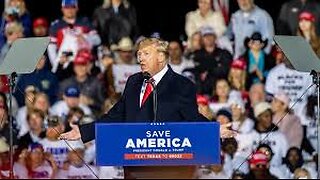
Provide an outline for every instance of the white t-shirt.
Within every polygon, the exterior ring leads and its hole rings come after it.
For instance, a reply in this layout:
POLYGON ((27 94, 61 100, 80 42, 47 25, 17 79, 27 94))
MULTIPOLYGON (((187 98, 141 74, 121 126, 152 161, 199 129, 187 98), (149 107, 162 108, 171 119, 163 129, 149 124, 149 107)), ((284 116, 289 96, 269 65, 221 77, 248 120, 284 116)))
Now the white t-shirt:
POLYGON ((227 102, 226 103, 222 103, 210 102, 209 104, 209 108, 214 112, 212 113, 216 113, 221 109, 225 108, 229 108, 231 107, 231 103, 235 101, 233 100, 236 99, 239 101, 243 101, 241 95, 241 93, 240 92, 235 90, 231 90, 229 94, 229 97, 227 102))
POLYGON ((124 64, 116 64, 112 65, 112 70, 114 81, 115 91, 118 93, 123 93, 128 77, 140 71, 141 70, 139 65, 135 64, 134 65, 124 64))
POLYGON ((69 170, 60 170, 57 176, 60 179, 97 179, 98 174, 97 169, 96 167, 89 165, 90 169, 86 166, 84 165, 81 167, 77 167, 70 165, 68 169, 69 170))
POLYGON ((267 138, 265 138, 268 133, 259 133, 255 130, 254 130, 250 132, 252 133, 244 134, 239 134, 235 137, 238 143, 238 149, 236 153, 236 156, 245 157, 247 157, 259 146, 259 142, 263 140, 264 141, 260 144, 268 144, 271 148, 274 154, 274 155, 271 161, 271 165, 273 165, 277 166, 281 164, 282 164, 282 160, 286 155, 288 148, 288 143, 283 133, 282 133, 278 130, 273 132, 269 134, 267 138))
POLYGON ((65 142, 61 140, 55 141, 51 141, 46 138, 42 140, 41 139, 40 143, 43 147, 45 152, 51 153, 53 156, 56 163, 59 168, 62 168, 64 163, 67 159, 67 155, 69 151, 69 147, 65 142))
POLYGON ((303 109, 308 96, 309 95, 314 93, 313 88, 310 88, 306 94, 300 100, 299 98, 303 93, 312 83, 312 77, 309 73, 301 72, 288 68, 283 63, 278 65, 271 69, 268 76, 266 80, 265 88, 267 93, 275 94, 281 91, 285 92, 291 100, 290 104, 290 108, 297 100, 299 102, 294 106, 293 110, 297 113, 295 114, 300 117, 300 115, 301 109, 303 109))
MULTIPOLYGON (((195 66, 193 61, 192 60, 188 60, 183 57, 182 56, 182 60, 180 64, 175 64, 169 63, 173 71, 179 74, 182 74, 183 70, 187 69, 188 68, 193 68, 195 66)), ((170 60, 169 62, 171 62, 170 60)))
MULTIPOLYGON (((68 114, 70 109, 66 103, 66 102, 62 100, 57 102, 51 107, 50 111, 52 115, 57 115, 63 118, 64 120, 68 114)), ((92 113, 92 112, 88 106, 81 104, 78 106, 84 111, 85 115, 91 115, 92 113)))

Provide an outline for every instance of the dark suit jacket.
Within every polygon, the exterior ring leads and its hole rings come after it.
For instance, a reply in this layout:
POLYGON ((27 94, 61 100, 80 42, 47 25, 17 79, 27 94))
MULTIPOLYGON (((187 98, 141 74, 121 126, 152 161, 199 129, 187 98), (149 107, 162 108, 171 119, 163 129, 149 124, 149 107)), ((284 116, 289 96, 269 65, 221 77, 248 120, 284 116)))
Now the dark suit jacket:
MULTIPOLYGON (((157 122, 187 122, 206 121, 208 120, 198 113, 198 107, 196 101, 196 87, 190 80, 176 73, 169 67, 168 70, 156 87, 158 96, 157 122)), ((100 120, 97 122, 122 122, 126 123, 145 122, 152 122, 154 118, 153 109, 153 99, 151 93, 144 105, 140 109, 140 94, 144 79, 142 73, 138 73, 129 77, 123 94, 121 98, 108 113, 100 120)), ((86 142, 94 139, 94 124, 92 123, 86 125, 80 126, 80 130, 83 142, 86 142)))

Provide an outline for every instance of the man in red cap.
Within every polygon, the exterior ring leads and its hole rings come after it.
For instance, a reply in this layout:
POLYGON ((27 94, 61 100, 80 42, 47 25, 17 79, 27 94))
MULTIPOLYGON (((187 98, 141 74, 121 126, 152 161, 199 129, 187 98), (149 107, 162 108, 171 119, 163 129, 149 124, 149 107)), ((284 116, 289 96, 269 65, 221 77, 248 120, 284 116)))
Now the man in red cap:
POLYGON ((270 166, 269 161, 268 163, 268 158, 266 154, 259 151, 255 151, 257 152, 254 152, 249 160, 250 170, 249 174, 248 179, 278 179, 278 178, 271 174, 269 170, 270 166))
MULTIPOLYGON (((61 58, 67 57, 68 61, 67 64, 73 61, 79 49, 86 48, 90 49, 100 44, 101 40, 99 36, 94 28, 88 18, 79 18, 77 15, 79 8, 78 4, 78 0, 62 0, 61 7, 62 14, 62 18, 58 20, 54 21, 50 27, 49 34, 51 41, 48 47, 48 52, 51 63, 53 67, 52 71, 55 72, 61 58)), ((63 67, 66 68, 66 65, 63 67)))
MULTIPOLYGON (((61 95, 63 91, 64 93, 65 88, 70 86, 73 85, 77 86, 80 90, 81 94, 80 99, 81 103, 82 103, 89 106, 94 111, 100 111, 100 107, 103 102, 105 98, 105 92, 103 87, 100 81, 95 77, 89 74, 90 64, 91 59, 92 61, 92 56, 89 50, 81 49, 77 54, 74 60, 72 67, 74 75, 73 75, 67 79, 66 79, 60 83, 60 89, 61 95)), ((64 73, 63 73, 59 76, 63 76, 64 73)))
POLYGON ((48 21, 43 17, 40 17, 36 18, 33 22, 33 35, 37 37, 43 37, 48 35, 48 21))

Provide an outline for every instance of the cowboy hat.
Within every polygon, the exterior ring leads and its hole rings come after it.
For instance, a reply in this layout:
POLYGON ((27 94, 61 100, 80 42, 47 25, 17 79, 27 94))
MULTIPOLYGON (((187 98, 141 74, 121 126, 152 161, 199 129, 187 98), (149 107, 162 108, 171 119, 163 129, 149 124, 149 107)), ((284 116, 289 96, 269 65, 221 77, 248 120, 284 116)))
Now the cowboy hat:
POLYGON ((267 46, 268 42, 268 39, 263 40, 262 37, 261 33, 259 32, 255 32, 250 36, 252 37, 246 37, 244 41, 244 45, 248 50, 249 46, 248 48, 248 42, 249 44, 250 40, 259 41, 264 44, 262 48, 263 49, 267 46))

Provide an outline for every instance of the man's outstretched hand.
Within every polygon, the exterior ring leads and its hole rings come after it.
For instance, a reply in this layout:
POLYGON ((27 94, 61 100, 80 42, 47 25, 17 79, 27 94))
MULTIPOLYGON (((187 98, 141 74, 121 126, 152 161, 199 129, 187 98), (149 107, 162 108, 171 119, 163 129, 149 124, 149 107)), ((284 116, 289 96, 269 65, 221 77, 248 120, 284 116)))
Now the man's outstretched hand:
POLYGON ((233 130, 232 130, 229 128, 233 125, 230 123, 222 125, 220 127, 220 138, 232 138, 236 136, 237 134, 237 132, 233 130))
POLYGON ((80 132, 78 125, 77 125, 70 123, 70 127, 73 129, 71 131, 64 133, 59 136, 60 141, 61 140, 76 141, 81 139, 81 135, 80 132))

